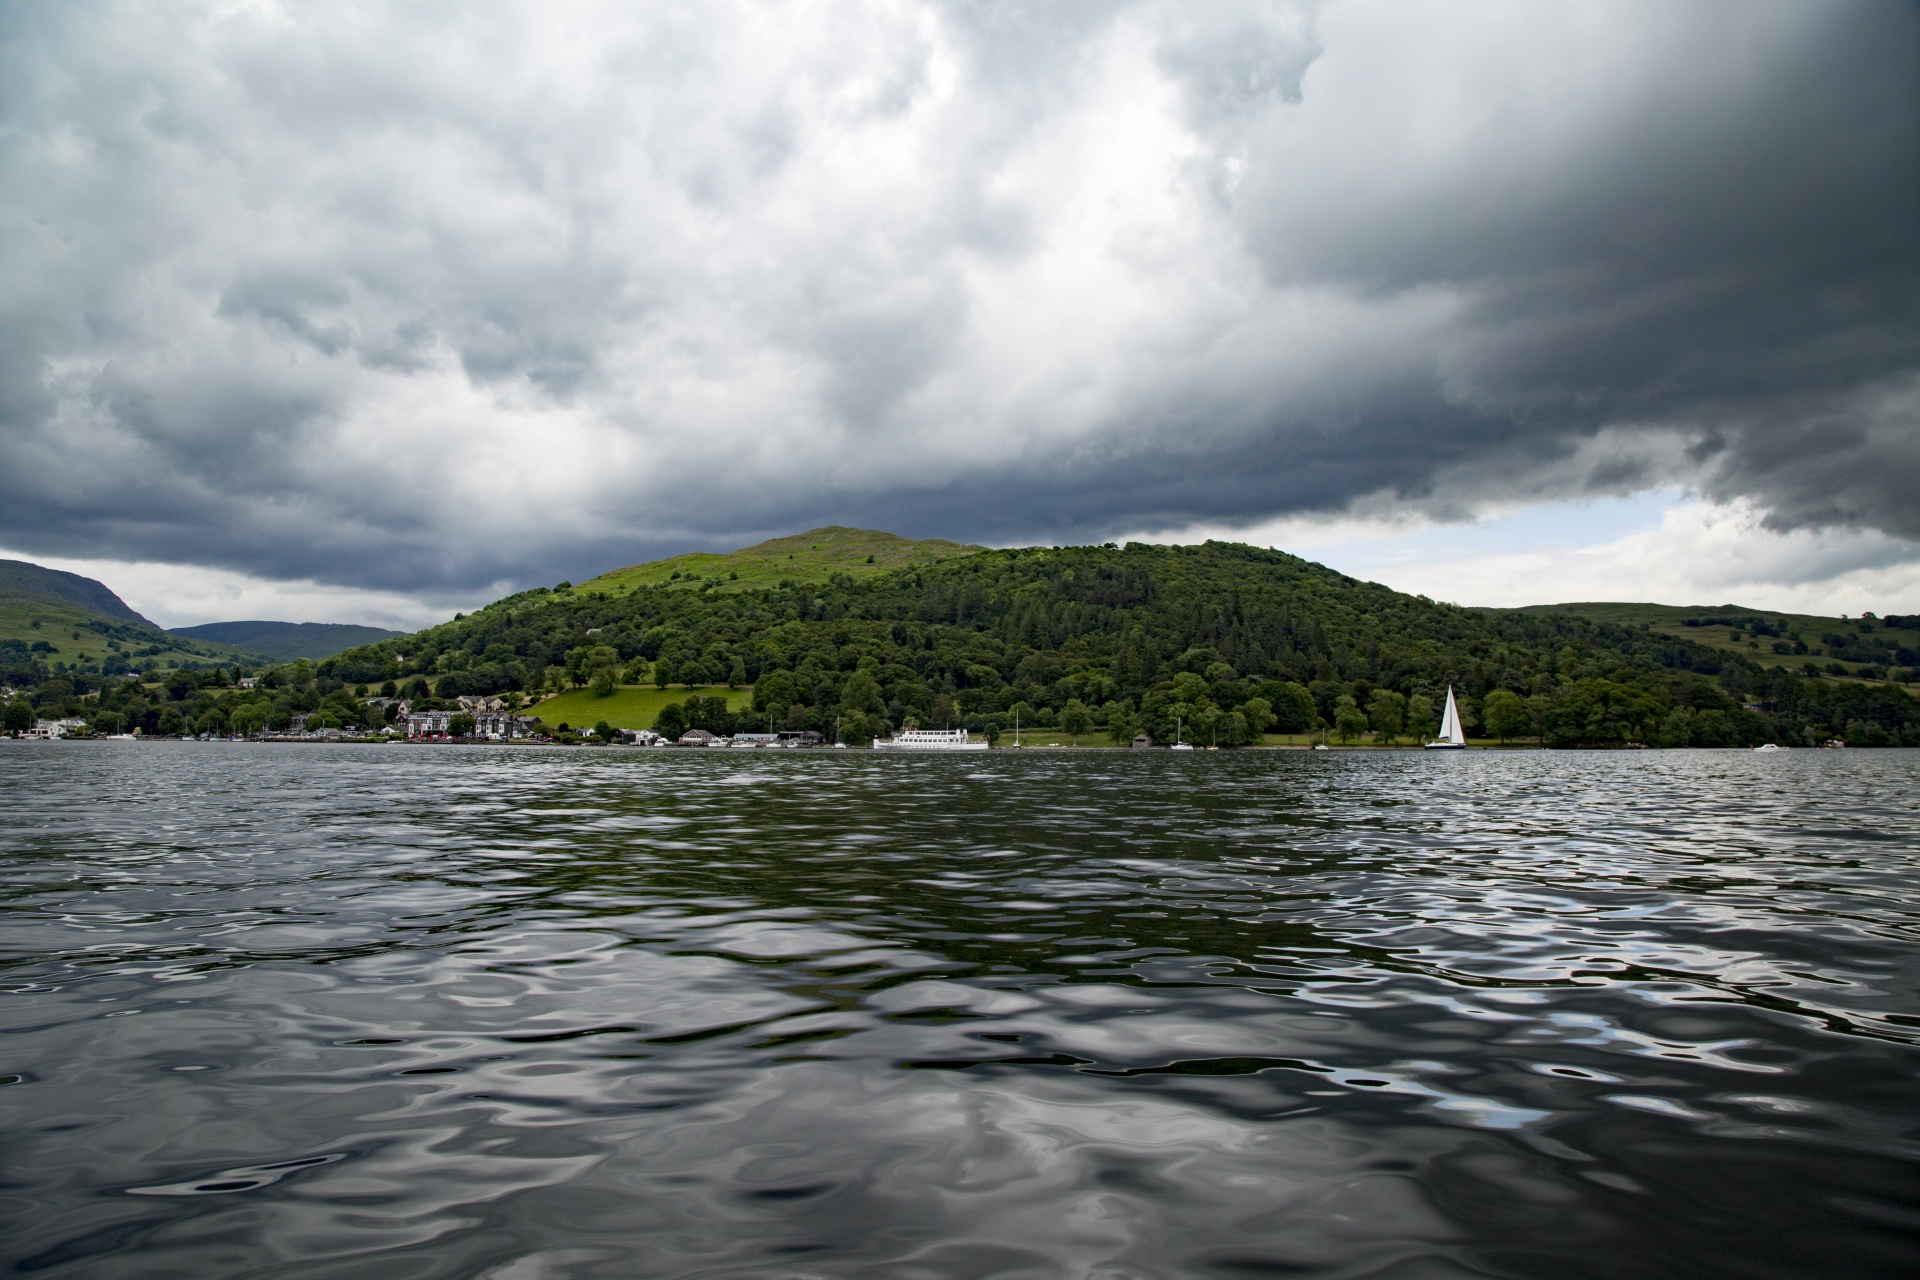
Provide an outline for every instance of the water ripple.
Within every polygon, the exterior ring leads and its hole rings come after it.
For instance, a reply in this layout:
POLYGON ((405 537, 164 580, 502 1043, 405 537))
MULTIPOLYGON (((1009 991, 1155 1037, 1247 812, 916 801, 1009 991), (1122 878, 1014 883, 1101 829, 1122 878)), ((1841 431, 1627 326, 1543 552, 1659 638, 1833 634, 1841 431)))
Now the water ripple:
POLYGON ((768 1276, 1903 1276, 1920 1272, 1919 752, 1195 754, 1039 752, 965 761, 820 754, 7 744, 0 751, 0 987, 0 1257, 46 1275, 768 1276))

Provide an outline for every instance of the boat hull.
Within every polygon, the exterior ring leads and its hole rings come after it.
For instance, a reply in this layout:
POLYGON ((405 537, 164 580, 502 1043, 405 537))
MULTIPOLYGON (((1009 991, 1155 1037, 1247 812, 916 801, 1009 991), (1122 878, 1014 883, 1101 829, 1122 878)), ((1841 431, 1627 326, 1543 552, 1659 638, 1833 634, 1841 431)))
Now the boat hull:
POLYGON ((1464 744, 1445 742, 1431 742, 1424 745, 1424 749, 1430 751, 1464 751, 1466 748, 1464 744))
POLYGON ((889 741, 876 741, 873 749, 885 751, 924 752, 938 753, 976 751, 985 751, 989 749, 989 744, 985 740, 963 744, 943 745, 896 743, 889 741))

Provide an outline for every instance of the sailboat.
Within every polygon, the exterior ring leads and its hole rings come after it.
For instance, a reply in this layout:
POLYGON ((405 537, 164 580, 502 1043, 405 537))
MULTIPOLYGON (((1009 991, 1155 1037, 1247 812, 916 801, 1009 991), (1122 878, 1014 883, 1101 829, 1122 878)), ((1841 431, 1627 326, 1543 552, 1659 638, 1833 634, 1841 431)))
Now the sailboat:
POLYGON ((1181 730, 1181 721, 1177 716, 1176 721, 1176 742, 1171 746, 1170 750, 1193 750, 1192 745, 1184 742, 1181 730))
POLYGON ((1465 750, 1466 742, 1452 686, 1449 685, 1445 709, 1438 739, 1424 743, 1425 750, 1465 750))

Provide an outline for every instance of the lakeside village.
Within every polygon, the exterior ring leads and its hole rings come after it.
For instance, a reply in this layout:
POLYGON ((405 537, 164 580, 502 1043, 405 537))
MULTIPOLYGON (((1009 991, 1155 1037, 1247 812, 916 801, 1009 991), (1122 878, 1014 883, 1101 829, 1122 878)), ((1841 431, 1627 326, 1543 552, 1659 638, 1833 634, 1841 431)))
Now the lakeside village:
MULTIPOLYGON (((832 740, 819 731, 799 729, 725 733, 697 727, 678 729, 684 713, 678 704, 669 704, 657 729, 616 728, 603 721, 579 732, 564 722, 551 728, 537 715, 522 714, 523 695, 461 695, 445 700, 367 694, 363 686, 329 709, 289 712, 282 723, 231 715, 216 719, 205 713, 193 722, 171 708, 152 718, 155 723, 127 725, 125 715, 104 709, 89 716, 32 716, 30 703, 9 687, 0 686, 5 736, 23 739, 80 739, 372 743, 382 742, 551 745, 617 745, 658 748, 847 749, 836 727, 832 740)), ((995 745, 996 733, 973 736, 966 731, 922 730, 910 720, 893 738, 859 744, 885 750, 985 750, 995 745)), ((1219 749, 1218 744, 1190 744, 1177 727, 1172 741, 1161 743, 1143 731, 1111 744, 1135 749, 1219 749)), ((1371 731, 1363 724, 1342 726, 1339 744, 1376 748, 1400 745, 1395 734, 1371 731)), ((1466 741, 1450 704, 1436 745, 1464 746, 1466 741)), ((1330 725, 1302 741, 1260 745, 1329 750, 1330 725)), ((264 688, 261 677, 238 675, 230 677, 235 693, 264 688)), ((1077 734, 1070 745, 1043 739, 1027 744, 1044 749, 1079 744, 1077 734)), ((1836 738, 1814 744, 1832 749, 1848 745, 1836 738)), ((701 695, 691 690, 690 704, 699 705, 701 695)), ((1017 727, 1009 745, 1021 747, 1017 727)), ((183 688, 166 691, 183 701, 183 688)), ((1418 736, 1403 745, 1422 746, 1418 736)))

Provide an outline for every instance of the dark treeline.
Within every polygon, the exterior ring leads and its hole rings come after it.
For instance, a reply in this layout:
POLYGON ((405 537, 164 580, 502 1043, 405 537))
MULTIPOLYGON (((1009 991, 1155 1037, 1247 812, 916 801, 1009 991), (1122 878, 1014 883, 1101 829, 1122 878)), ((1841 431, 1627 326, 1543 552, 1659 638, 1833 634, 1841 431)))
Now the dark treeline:
POLYGON ((1264 731, 1414 739, 1434 733, 1449 684, 1476 734, 1565 745, 1722 746, 1843 740, 1850 745, 1920 745, 1920 704, 1897 687, 1806 678, 1680 639, 1566 615, 1475 611, 1402 594, 1275 551, 1213 542, 1186 548, 1141 545, 989 551, 865 580, 736 592, 669 584, 618 595, 538 588, 435 628, 309 663, 267 669, 256 690, 232 691, 228 672, 177 672, 161 690, 136 682, 49 680, 33 697, 38 708, 90 707, 155 733, 177 728, 279 727, 297 710, 343 726, 376 719, 362 704, 370 693, 435 699, 620 683, 753 686, 753 709, 734 715, 720 698, 696 692, 668 709, 662 729, 817 729, 860 741, 914 723, 999 733, 1015 724, 1109 734, 1239 744, 1264 731))
POLYGON ((1468 722, 1490 736, 1541 736, 1550 744, 1741 745, 1769 741, 1920 745, 1920 704, 1895 687, 1802 678, 1680 639, 1569 616, 1479 612, 1402 594, 1275 551, 1210 542, 1186 548, 1141 545, 989 551, 871 579, 736 593, 665 585, 616 596, 536 589, 425 632, 346 653, 317 665, 320 684, 428 681, 439 697, 649 678, 657 684, 752 684, 754 710, 732 717, 715 697, 682 708, 682 722, 715 728, 833 728, 857 741, 911 723, 1000 731, 1014 723, 1172 738, 1177 720, 1188 737, 1230 744, 1262 731, 1430 735, 1450 683, 1463 699, 1468 722))

